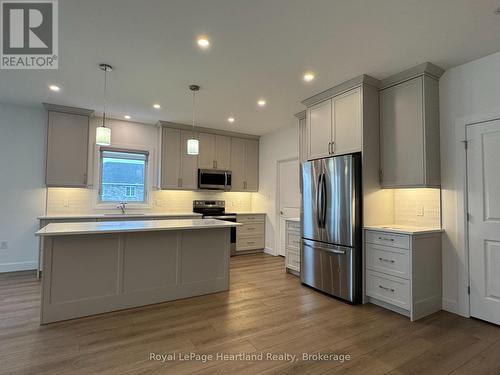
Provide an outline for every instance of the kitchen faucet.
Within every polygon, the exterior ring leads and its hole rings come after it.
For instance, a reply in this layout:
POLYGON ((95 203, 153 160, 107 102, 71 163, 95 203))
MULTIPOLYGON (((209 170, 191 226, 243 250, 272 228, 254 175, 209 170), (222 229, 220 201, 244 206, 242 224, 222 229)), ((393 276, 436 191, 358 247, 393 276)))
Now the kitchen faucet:
POLYGON ((122 214, 123 214, 127 213, 125 212, 126 204, 128 203, 124 202, 121 202, 115 207, 121 210, 122 214))

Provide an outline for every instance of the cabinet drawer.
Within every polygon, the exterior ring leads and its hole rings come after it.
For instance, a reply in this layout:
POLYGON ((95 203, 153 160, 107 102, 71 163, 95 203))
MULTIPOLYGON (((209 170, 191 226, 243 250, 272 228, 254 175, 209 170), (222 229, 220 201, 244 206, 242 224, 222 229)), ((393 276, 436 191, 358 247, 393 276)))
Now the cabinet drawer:
POLYGON ((287 221, 287 230, 293 231, 300 232, 300 222, 291 221, 287 221))
POLYGON ((296 270, 300 270, 300 257, 299 253, 294 252, 290 251, 287 250, 286 261, 287 268, 288 267, 296 270))
POLYGON ((244 251, 249 250, 260 249, 264 248, 264 237, 262 236, 256 236, 252 237, 245 237, 241 238, 237 237, 236 250, 237 251, 244 251))
POLYGON ((238 214, 237 217, 237 222, 243 223, 252 222, 264 222, 265 220, 265 215, 263 214, 238 214))
POLYGON ((286 247, 294 249, 298 251, 300 250, 300 236, 297 232, 293 232, 287 231, 286 236, 286 247))
POLYGON ((401 234, 397 234, 388 232, 384 232, 367 230, 365 233, 366 234, 366 238, 365 242, 370 243, 402 248, 409 249, 410 247, 410 239, 409 235, 401 234))
POLYGON ((237 228, 237 236, 245 236, 250 235, 263 234, 264 232, 264 223, 247 223, 243 225, 238 227, 237 228))
POLYGON ((409 250, 386 246, 371 244, 366 244, 366 267, 372 270, 403 278, 409 279, 410 275, 410 252, 409 250))
POLYGON ((410 281, 396 277, 391 276, 381 273, 367 270, 366 275, 366 294, 369 296, 407 310, 410 310, 410 281))

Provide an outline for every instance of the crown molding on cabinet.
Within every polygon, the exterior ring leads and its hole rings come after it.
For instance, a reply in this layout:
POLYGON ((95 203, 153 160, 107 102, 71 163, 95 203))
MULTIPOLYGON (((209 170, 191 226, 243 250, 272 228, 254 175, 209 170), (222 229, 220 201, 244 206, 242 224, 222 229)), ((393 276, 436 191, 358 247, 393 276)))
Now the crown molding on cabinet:
POLYGON ((437 80, 442 76, 445 70, 429 62, 425 62, 393 75, 381 81, 380 89, 382 90, 403 82, 409 80, 418 76, 424 75, 428 76, 437 80))
POLYGON ((306 117, 306 110, 303 110, 303 111, 296 113, 294 116, 300 120, 305 119, 306 117))
POLYGON ((48 103, 42 103, 45 109, 49 111, 61 112, 64 113, 82 115, 90 117, 93 116, 93 115, 95 111, 93 110, 81 108, 54 104, 48 103))
POLYGON ((364 84, 380 88, 380 81, 368 75, 363 74, 326 90, 315 95, 302 101, 301 103, 308 107, 325 100, 329 99, 342 93, 364 84))
POLYGON ((220 135, 234 137, 249 139, 254 139, 259 140, 261 136, 223 130, 203 127, 195 126, 193 130, 193 125, 189 125, 178 123, 163 121, 159 121, 156 126, 178 129, 186 130, 190 131, 220 135))

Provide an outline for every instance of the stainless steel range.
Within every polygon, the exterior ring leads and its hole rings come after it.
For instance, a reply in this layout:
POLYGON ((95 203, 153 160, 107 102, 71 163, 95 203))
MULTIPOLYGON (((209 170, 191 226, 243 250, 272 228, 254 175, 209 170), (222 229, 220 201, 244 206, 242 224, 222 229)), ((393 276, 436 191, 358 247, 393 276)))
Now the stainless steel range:
MULTIPOLYGON (((215 219, 233 222, 236 222, 236 213, 229 213, 225 212, 225 201, 221 200, 193 200, 193 212, 202 214, 204 219, 215 219)), ((231 255, 234 255, 236 250, 236 228, 232 227, 230 237, 231 243, 230 247, 231 255)))

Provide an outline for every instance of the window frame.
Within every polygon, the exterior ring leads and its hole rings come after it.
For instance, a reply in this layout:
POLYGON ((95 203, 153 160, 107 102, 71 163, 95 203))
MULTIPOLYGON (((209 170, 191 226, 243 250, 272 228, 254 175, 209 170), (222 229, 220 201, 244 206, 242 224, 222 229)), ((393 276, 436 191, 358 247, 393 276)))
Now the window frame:
POLYGON ((127 207, 133 208, 148 207, 150 206, 150 196, 149 192, 151 183, 150 178, 149 171, 151 159, 151 152, 147 150, 127 148, 106 146, 99 146, 97 152, 97 158, 99 173, 98 172, 97 200, 96 204, 97 208, 106 208, 115 207, 117 203, 123 202, 127 203, 127 207), (125 200, 109 201, 103 201, 101 195, 102 191, 103 173, 103 154, 105 151, 116 152, 145 155, 146 159, 145 161, 144 180, 144 200, 140 201, 129 201, 125 200))

